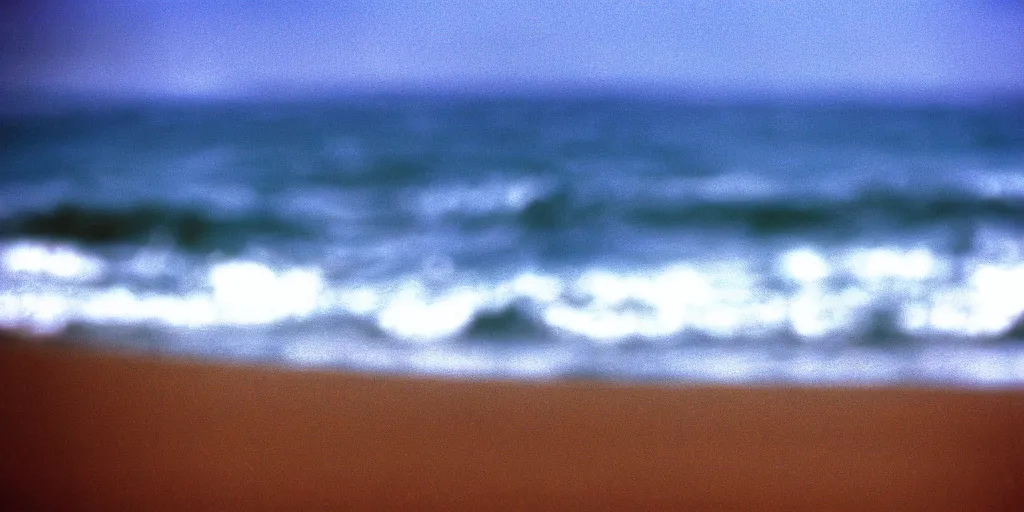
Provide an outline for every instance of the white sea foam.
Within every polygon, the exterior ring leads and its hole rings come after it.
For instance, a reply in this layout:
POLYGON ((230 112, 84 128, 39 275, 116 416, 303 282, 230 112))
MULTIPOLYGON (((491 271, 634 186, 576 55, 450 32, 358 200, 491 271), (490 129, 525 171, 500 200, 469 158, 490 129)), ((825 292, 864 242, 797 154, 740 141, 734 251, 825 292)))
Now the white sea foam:
POLYGON ((978 171, 971 173, 969 177, 960 176, 955 181, 959 184, 972 184, 976 192, 986 197, 1017 199, 1024 198, 1024 169, 1009 169, 1004 172, 994 171, 978 171))
POLYGON ((816 282, 828 276, 831 271, 829 264, 823 257, 812 249, 803 248, 790 251, 786 253, 782 256, 782 268, 785 275, 802 283, 809 283, 816 282))
POLYGON ((118 262, 72 247, 22 241, 2 247, 4 283, 0 284, 0 323, 54 332, 71 322, 124 325, 144 323, 181 327, 250 326, 309 321, 330 315, 362 319, 394 339, 431 345, 462 336, 481 314, 514 308, 552 334, 608 345, 636 339, 658 340, 693 334, 725 339, 773 338, 792 335, 810 342, 854 339, 871 331, 880 314, 894 323, 889 328, 920 339, 998 337, 1014 328, 1024 314, 1024 263, 998 259, 969 258, 959 263, 922 248, 866 247, 826 251, 803 246, 780 252, 766 275, 762 267, 742 260, 688 261, 642 270, 592 268, 575 274, 552 274, 530 269, 497 281, 464 279, 455 271, 436 276, 412 275, 390 281, 331 281, 315 266, 280 266, 244 259, 210 262, 200 274, 206 277, 179 292, 147 288, 146 281, 101 283, 105 275, 152 275, 175 257, 164 254, 141 263, 138 255, 118 262))
POLYGON ((365 197, 356 193, 327 187, 306 187, 286 190, 274 195, 271 201, 276 212, 287 218, 330 220, 342 222, 352 222, 368 215, 371 210, 370 200, 365 197))
POLYGON ((486 293, 473 289, 461 287, 439 296, 432 296, 426 292, 422 284, 417 281, 401 286, 397 292, 385 302, 382 308, 375 313, 376 321, 381 329, 401 339, 423 341, 429 341, 451 337, 462 331, 473 319, 479 309, 487 298, 486 293))
POLYGON ((471 216, 509 212, 519 212, 550 191, 540 180, 524 180, 509 182, 488 182, 475 185, 458 185, 438 186, 430 188, 418 195, 416 203, 421 214, 434 219, 450 215, 467 215, 471 216))
POLYGON ((309 317, 317 308, 324 285, 319 269, 295 268, 278 273, 259 263, 248 261, 233 261, 213 266, 209 273, 209 283, 212 290, 213 303, 227 324, 264 324, 273 323, 290 317, 301 318, 309 317))
MULTIPOLYGON (((594 269, 559 276, 531 269, 495 282, 454 282, 448 286, 413 276, 388 282, 330 283, 315 266, 284 267, 243 259, 208 263, 204 280, 185 293, 158 292, 127 284, 100 285, 98 281, 81 280, 79 272, 26 271, 50 266, 5 260, 5 278, 0 289, 0 325, 55 334, 74 321, 108 326, 153 325, 179 329, 214 329, 217 341, 231 336, 224 329, 251 329, 286 322, 317 322, 323 315, 343 315, 377 327, 393 342, 377 343, 351 333, 340 338, 327 332, 291 338, 274 335, 279 357, 292 364, 458 376, 497 376, 545 378, 583 370, 611 375, 676 378, 721 382, 788 381, 803 383, 877 383, 908 379, 986 386, 1013 386, 1024 383, 1024 352, 1011 346, 996 348, 967 343, 933 344, 930 340, 944 338, 985 339, 1008 332, 1024 313, 1024 263, 969 259, 954 279, 950 261, 929 251, 879 247, 827 252, 806 247, 780 252, 775 262, 776 282, 743 261, 681 262, 645 271, 594 269), (481 313, 517 307, 563 342, 495 353, 444 342, 461 336, 481 313), (811 342, 835 340, 835 349, 820 351, 810 342, 801 353, 770 357, 752 344, 676 351, 685 344, 652 345, 649 355, 590 359, 586 350, 611 350, 622 341, 671 339, 689 333, 727 339, 756 339, 772 344, 781 332, 811 342), (841 341, 867 331, 877 310, 888 311, 895 329, 924 342, 913 349, 893 352, 842 345, 841 341)), ((60 249, 95 267, 108 269, 114 264, 79 248, 60 249)), ((196 341, 184 349, 243 354, 264 354, 265 350, 219 349, 196 341)), ((53 254, 23 244, 46 261, 53 254)))
POLYGON ((21 241, 0 247, 0 260, 3 266, 2 272, 9 274, 26 274, 76 282, 94 281, 102 277, 105 269, 104 260, 88 255, 68 245, 26 241, 21 241))
POLYGON ((739 200, 746 201, 760 199, 767 199, 780 196, 792 190, 792 186, 784 186, 780 183, 771 181, 755 173, 738 170, 736 171, 701 179, 696 182, 694 189, 698 191, 703 198, 715 201, 734 201, 739 200))

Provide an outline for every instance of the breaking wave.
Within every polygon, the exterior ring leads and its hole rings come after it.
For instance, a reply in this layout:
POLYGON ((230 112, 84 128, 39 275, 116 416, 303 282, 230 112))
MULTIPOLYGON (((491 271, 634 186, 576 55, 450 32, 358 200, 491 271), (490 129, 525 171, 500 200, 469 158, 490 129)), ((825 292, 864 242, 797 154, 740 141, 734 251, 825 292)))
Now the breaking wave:
POLYGON ((0 121, 9 143, 0 153, 0 327, 52 333, 129 347, 373 370, 494 376, 600 376, 737 381, 959 379, 977 383, 1024 383, 1024 242, 1024 144, 1020 105, 924 108, 800 105, 694 105, 626 100, 381 98, 317 102, 162 105, 146 104, 0 121))
POLYGON ((920 248, 864 247, 824 252, 805 247, 790 248, 766 262, 731 260, 681 261, 645 270, 590 268, 572 272, 520 271, 503 279, 475 279, 456 273, 443 277, 413 274, 382 281, 331 280, 318 266, 285 266, 235 259, 207 262, 180 275, 176 293, 156 290, 138 277, 134 283, 105 278, 138 262, 134 259, 116 262, 72 245, 20 241, 0 248, 4 285, 0 291, 0 318, 5 326, 57 331, 73 323, 155 324, 175 327, 268 325, 292 319, 347 318, 368 322, 392 339, 415 343, 504 338, 569 337, 600 345, 640 340, 685 343, 703 339, 776 341, 782 339, 852 343, 906 339, 998 339, 1019 336, 1024 308, 1024 261, 1002 257, 954 259, 920 248))

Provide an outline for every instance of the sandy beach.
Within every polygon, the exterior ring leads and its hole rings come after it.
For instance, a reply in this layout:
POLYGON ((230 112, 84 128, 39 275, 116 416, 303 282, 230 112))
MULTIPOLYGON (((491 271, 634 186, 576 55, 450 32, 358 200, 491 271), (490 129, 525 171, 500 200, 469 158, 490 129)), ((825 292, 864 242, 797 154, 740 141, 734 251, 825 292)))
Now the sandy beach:
POLYGON ((83 349, 42 346, 39 342, 4 339, 0 346, 0 502, 5 510, 276 510, 405 509, 628 510, 1020 510, 1024 509, 1024 392, 888 388, 767 388, 633 385, 590 382, 530 383, 452 381, 235 366, 90 352, 83 349))

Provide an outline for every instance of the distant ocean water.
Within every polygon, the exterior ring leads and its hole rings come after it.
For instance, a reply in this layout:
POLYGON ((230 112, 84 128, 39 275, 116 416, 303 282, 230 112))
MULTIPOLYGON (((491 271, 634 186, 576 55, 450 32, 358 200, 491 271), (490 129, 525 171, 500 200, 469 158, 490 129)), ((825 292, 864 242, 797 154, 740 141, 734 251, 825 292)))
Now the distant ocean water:
POLYGON ((539 379, 566 377, 716 382, 859 383, 919 382, 979 386, 1024 386, 1024 103, 985 106, 727 105, 617 99, 471 99, 396 97, 297 102, 152 103, 3 117, 0 125, 0 327, 69 335, 85 343, 162 353, 393 373, 539 379))

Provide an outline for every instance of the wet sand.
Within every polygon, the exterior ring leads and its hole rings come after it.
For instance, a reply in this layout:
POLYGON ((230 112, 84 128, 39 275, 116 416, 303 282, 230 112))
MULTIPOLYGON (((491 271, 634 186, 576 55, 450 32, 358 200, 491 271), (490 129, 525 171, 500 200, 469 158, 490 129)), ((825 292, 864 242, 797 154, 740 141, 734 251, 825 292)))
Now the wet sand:
POLYGON ((560 510, 1024 510, 1024 392, 894 388, 861 389, 623 385, 590 382, 538 383, 472 382, 296 371, 106 354, 0 339, 0 509, 142 510, 539 509, 560 510))

